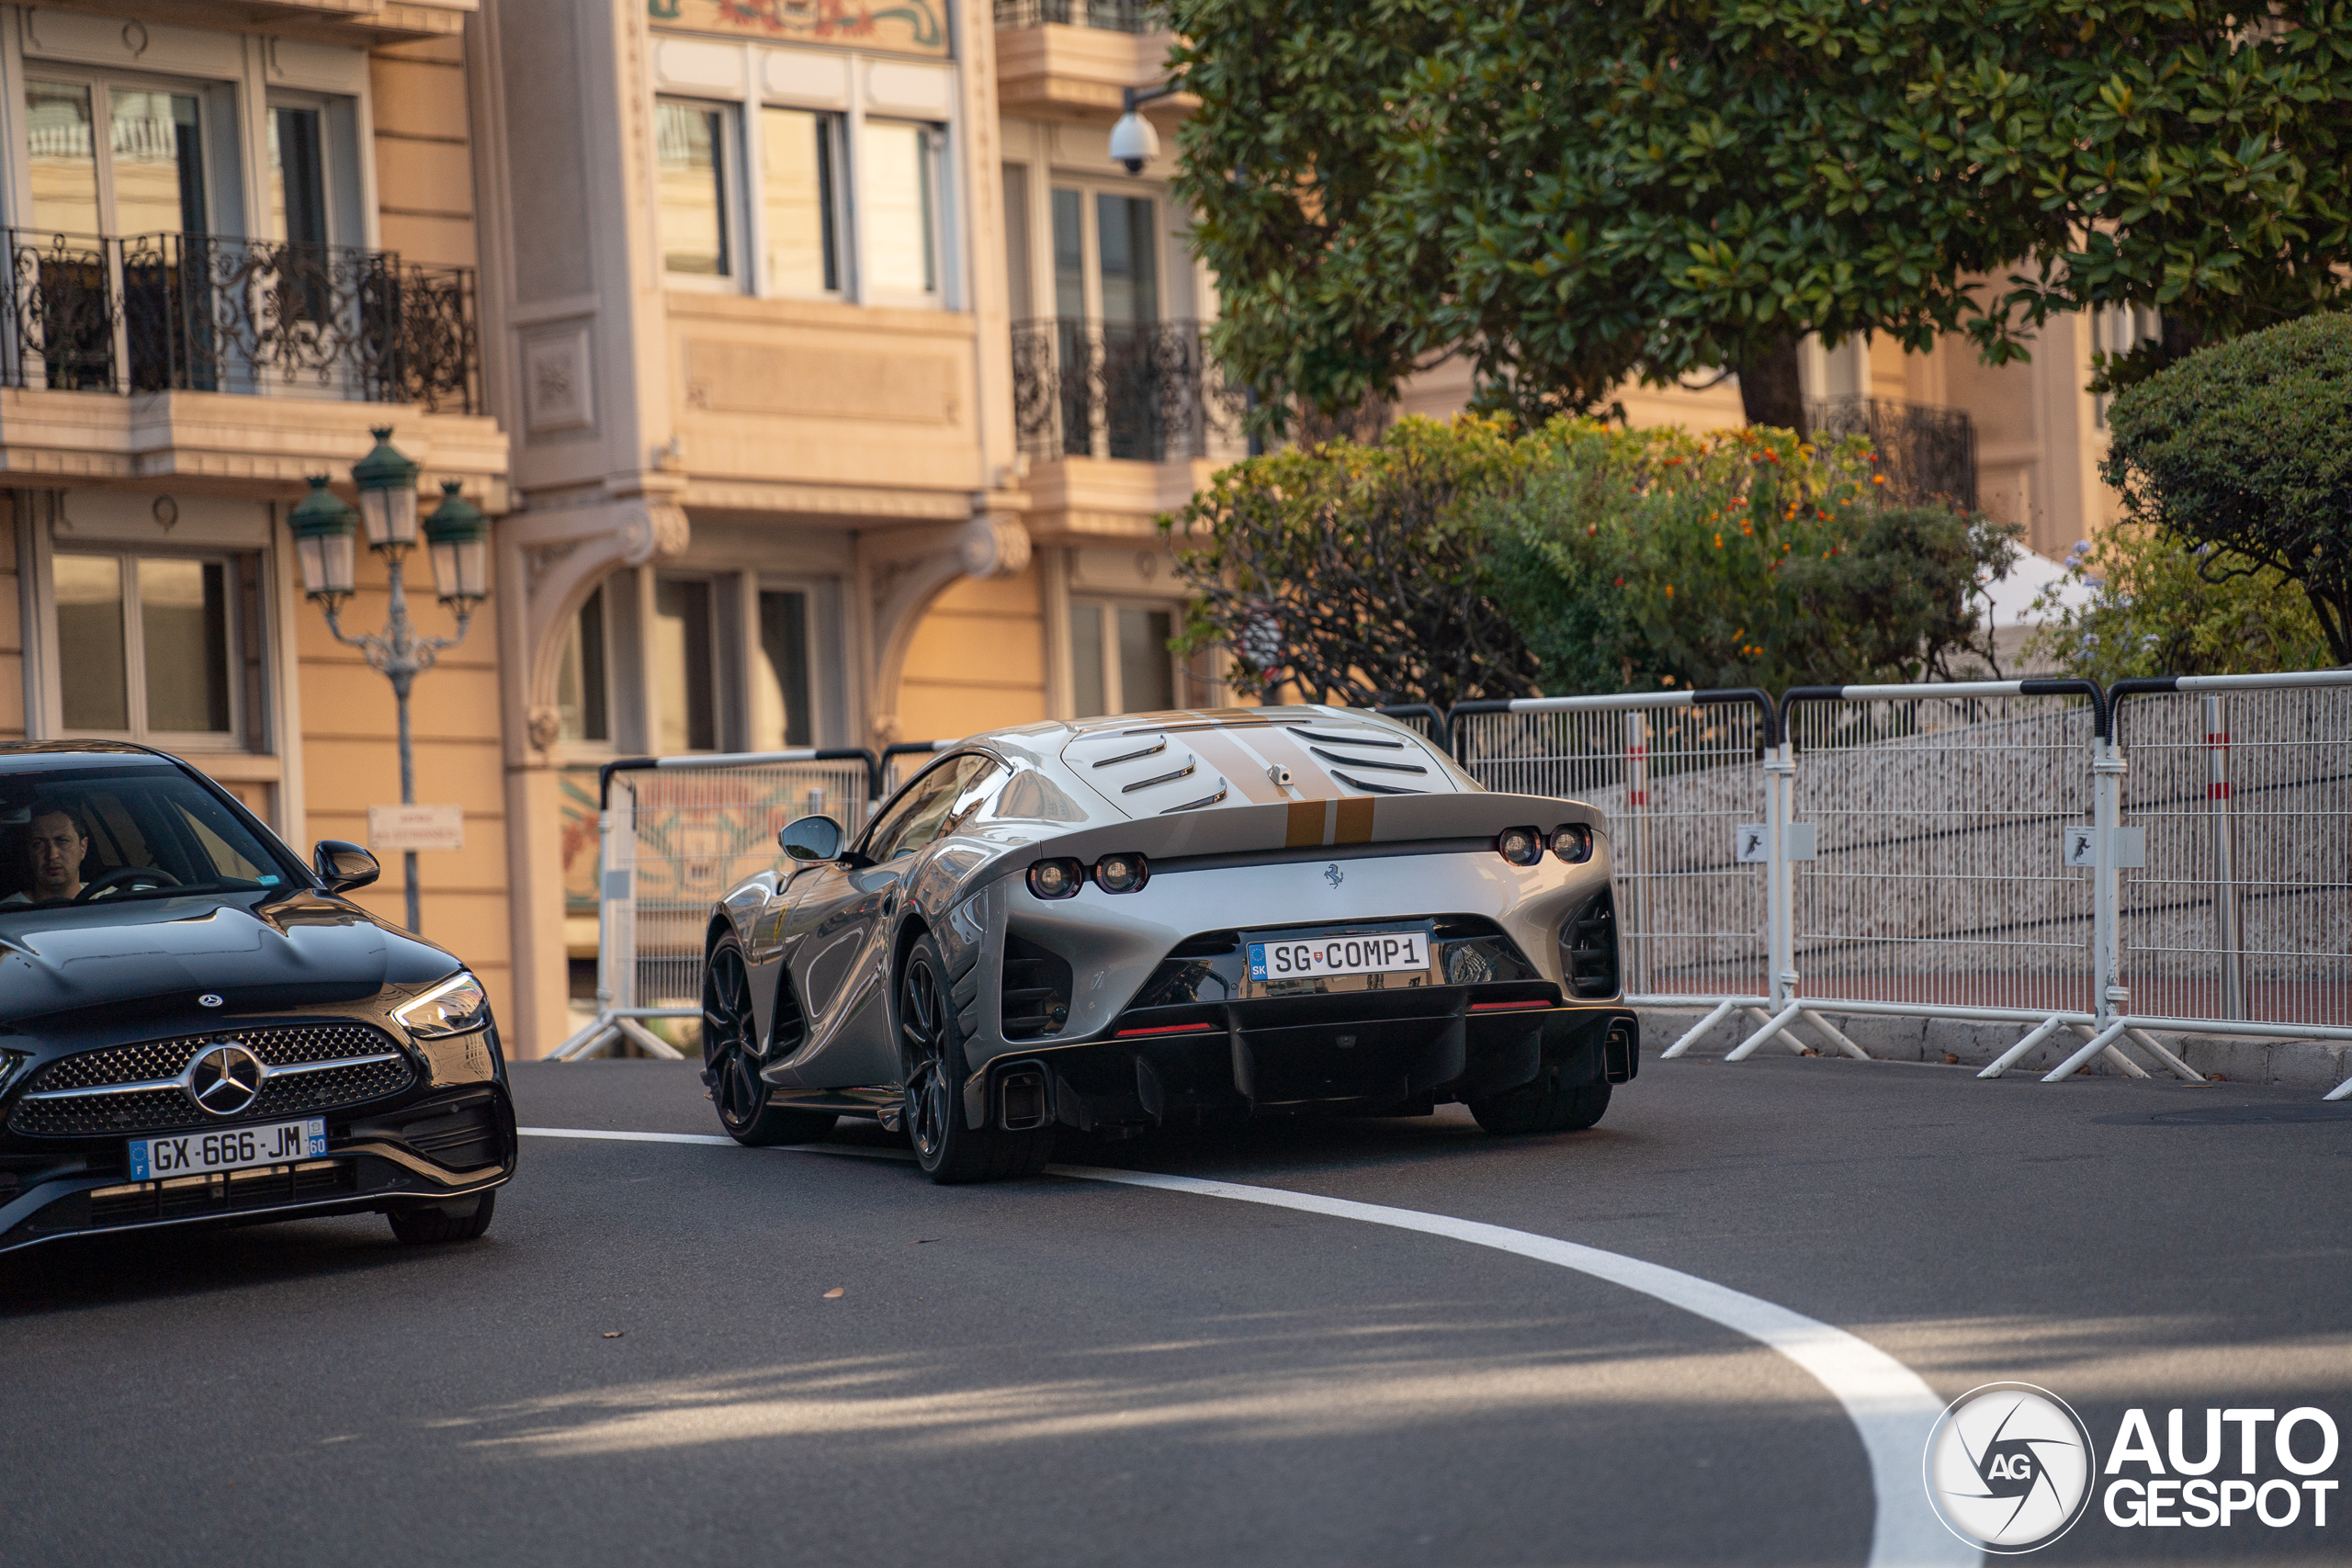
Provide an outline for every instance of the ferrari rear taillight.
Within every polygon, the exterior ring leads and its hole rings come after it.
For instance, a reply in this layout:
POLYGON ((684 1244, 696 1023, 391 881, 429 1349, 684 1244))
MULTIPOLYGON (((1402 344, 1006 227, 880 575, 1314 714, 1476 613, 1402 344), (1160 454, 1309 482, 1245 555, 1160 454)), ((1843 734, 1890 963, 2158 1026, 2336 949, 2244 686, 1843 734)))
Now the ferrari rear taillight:
POLYGON ((1083 886, 1087 878, 1086 868, 1075 859, 1058 858, 1041 861, 1031 867, 1027 874, 1027 885, 1033 895, 1043 900, 1058 900, 1074 897, 1083 886))
POLYGON ((1523 868, 1540 863, 1545 850, 1543 834, 1533 827, 1516 827, 1504 829, 1496 836, 1495 850, 1510 863, 1523 868))
POLYGON ((1148 881, 1149 870, 1146 858, 1137 853, 1116 853, 1103 856, 1094 866, 1094 879, 1104 893, 1120 894, 1139 890, 1148 881))

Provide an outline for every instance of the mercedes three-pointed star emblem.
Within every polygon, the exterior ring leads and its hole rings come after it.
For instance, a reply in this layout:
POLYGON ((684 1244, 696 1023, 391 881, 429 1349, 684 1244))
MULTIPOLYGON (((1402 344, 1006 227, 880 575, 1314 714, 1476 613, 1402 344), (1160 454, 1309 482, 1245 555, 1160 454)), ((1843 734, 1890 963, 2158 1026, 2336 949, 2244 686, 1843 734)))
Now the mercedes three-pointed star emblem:
POLYGON ((258 1097, 266 1073, 262 1062, 247 1048, 232 1042, 220 1042, 201 1051, 190 1064, 183 1078, 183 1088, 196 1104, 210 1114, 225 1117, 238 1114, 249 1109, 258 1097))

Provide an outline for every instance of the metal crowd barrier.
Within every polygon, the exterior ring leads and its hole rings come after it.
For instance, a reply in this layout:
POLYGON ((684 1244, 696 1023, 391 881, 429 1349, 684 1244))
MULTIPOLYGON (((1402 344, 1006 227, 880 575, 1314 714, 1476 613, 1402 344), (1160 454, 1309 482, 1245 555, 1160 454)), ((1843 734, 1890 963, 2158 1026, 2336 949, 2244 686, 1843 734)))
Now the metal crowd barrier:
MULTIPOLYGON (((2120 739, 2126 739, 2132 770, 2124 785, 2125 812, 2146 834, 2145 863, 2127 871, 2119 919, 2121 961, 2138 1029, 2352 1042, 2352 669, 2274 674, 2120 681, 2112 690, 2120 739)), ((2327 1097, 2352 1098, 2352 1077, 2327 1097)))
POLYGON ((1729 1054, 1737 1061, 1804 1024, 1833 1048, 1863 1056, 1819 1011, 2030 1024, 2029 1032, 1978 1076, 1997 1077, 2053 1036, 2076 1046, 2044 1079, 2063 1080, 2102 1055, 2121 1073, 2148 1076, 2125 1043, 2177 1077, 2200 1077, 2156 1037, 2166 1032, 2352 1042, 2352 670, 2296 674, 2125 681, 2109 693, 2084 680, 1793 688, 1769 715, 1747 758, 1674 737, 1669 713, 1739 701, 1737 693, 1654 694, 1459 705, 1449 716, 1458 760, 1489 787, 1579 795, 1611 814, 1630 1001, 1712 1010, 1664 1055, 1679 1055, 1736 1011, 1756 1024, 1729 1054), (2120 728, 2128 699, 2135 734, 2128 757, 2120 728))
POLYGON ((645 1020, 700 1017, 705 932, 716 897, 743 878, 777 863, 776 831, 792 818, 815 814, 831 815, 854 833, 862 827, 880 788, 881 768, 866 750, 825 749, 735 754, 707 754, 616 761, 599 770, 600 863, 597 1012, 594 1019, 549 1054, 557 1061, 589 1055, 628 1038, 653 1055, 676 1060, 684 1054, 645 1026, 645 1020))
POLYGON ((1712 1006, 1715 1010, 1673 1054, 1736 1009, 1763 1024, 1787 1001, 1770 945, 1767 909, 1777 884, 1765 842, 1778 836, 1787 803, 1770 762, 1781 748, 1778 711, 1760 690, 1726 690, 1464 702, 1448 715, 1452 741, 1465 770, 1488 788, 1514 793, 1572 795, 1608 813, 1621 969, 1630 1001, 1645 1006, 1712 1006))

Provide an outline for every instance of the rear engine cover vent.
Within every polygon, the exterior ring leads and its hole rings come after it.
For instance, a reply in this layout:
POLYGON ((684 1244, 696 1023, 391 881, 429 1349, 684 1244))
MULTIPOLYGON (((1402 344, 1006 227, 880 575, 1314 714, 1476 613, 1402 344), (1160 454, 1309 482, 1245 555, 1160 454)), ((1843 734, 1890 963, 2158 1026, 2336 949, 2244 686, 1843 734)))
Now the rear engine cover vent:
POLYGON ((1317 728, 1292 725, 1289 734, 1304 744, 1342 786, 1355 792, 1379 795, 1424 793, 1433 783, 1432 771, 1419 750, 1399 739, 1373 730, 1329 726, 1317 728))
POLYGON ((1619 989, 1619 962, 1611 891, 1603 889, 1577 909, 1562 927, 1561 939, 1563 967, 1571 995, 1580 998, 1597 999, 1613 997, 1619 989))
POLYGON ((1068 1019, 1073 988, 1072 970, 1067 960, 1046 949, 1008 932, 1002 973, 1001 1018, 1003 1037, 1009 1041, 1034 1038, 1058 1030, 1068 1019))

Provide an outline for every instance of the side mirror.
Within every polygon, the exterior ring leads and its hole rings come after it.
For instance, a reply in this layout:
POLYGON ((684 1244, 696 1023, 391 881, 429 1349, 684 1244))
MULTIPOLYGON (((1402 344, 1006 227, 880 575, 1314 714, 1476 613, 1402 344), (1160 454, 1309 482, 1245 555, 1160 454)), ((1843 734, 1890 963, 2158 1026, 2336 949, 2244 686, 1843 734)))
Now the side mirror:
POLYGON ((799 862, 832 862, 842 858, 843 834, 842 827, 831 818, 820 815, 811 815, 796 819, 778 831, 777 840, 780 847, 786 855, 799 862))
POLYGON ((342 893, 375 883, 380 874, 380 866, 370 852, 362 846, 348 841, 327 840, 319 841, 314 849, 313 870, 331 893, 342 893))

